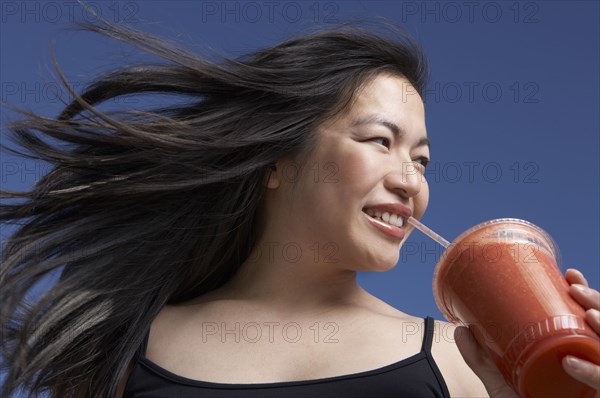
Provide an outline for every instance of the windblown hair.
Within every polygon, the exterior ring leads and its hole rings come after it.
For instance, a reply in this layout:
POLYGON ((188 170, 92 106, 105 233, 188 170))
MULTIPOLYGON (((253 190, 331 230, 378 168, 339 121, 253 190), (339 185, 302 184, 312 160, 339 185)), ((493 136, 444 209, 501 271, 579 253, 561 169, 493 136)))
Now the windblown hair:
POLYGON ((350 24, 314 32, 236 59, 207 60, 148 34, 103 22, 79 24, 85 29, 125 42, 163 60, 159 63, 128 65, 100 76, 78 94, 68 84, 58 66, 56 71, 74 97, 56 118, 43 117, 31 112, 21 111, 22 118, 5 128, 12 143, 27 150, 22 152, 4 145, 0 148, 20 156, 47 162, 53 166, 28 192, 1 190, 0 222, 19 225, 2 246, 0 274, 0 307, 2 342, 2 370, 7 375, 0 395, 8 397, 23 388, 32 396, 44 392, 53 397, 115 397, 117 383, 161 307, 191 299, 227 283, 247 257, 260 236, 263 183, 272 165, 282 157, 309 154, 316 144, 316 127, 348 108, 357 90, 378 73, 388 73, 405 77, 422 97, 427 73, 425 59, 418 45, 408 35, 397 32, 393 39, 350 24), (100 111, 97 105, 120 96, 164 94, 176 102, 150 109, 100 111), (56 277, 50 287, 32 300, 31 290, 51 277, 56 277))

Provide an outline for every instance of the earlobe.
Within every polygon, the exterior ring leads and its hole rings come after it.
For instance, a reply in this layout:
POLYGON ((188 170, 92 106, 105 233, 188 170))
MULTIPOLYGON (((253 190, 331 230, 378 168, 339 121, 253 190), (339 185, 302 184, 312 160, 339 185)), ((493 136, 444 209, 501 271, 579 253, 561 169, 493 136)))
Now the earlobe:
POLYGON ((273 189, 275 189, 279 187, 280 183, 279 176, 277 172, 277 168, 275 165, 271 165, 269 168, 265 178, 264 184, 266 188, 273 189))

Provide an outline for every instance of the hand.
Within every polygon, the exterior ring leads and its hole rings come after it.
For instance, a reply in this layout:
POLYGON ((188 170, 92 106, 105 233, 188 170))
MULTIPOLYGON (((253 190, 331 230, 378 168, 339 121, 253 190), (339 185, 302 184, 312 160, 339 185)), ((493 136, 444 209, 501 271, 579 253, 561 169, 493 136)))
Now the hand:
MULTIPOLYGON (((491 397, 514 398, 518 396, 506 382, 492 360, 476 341, 467 327, 458 327, 455 331, 455 341, 465 361, 474 372, 482 381, 491 397)), ((600 336, 600 292, 590 288, 584 276, 578 270, 568 269, 565 276, 570 286, 570 292, 573 297, 586 311, 586 320, 600 336)), ((566 356, 563 360, 563 367, 570 376, 597 390, 595 397, 600 398, 600 366, 572 356, 566 356)))
MULTIPOLYGON (((580 271, 573 269, 568 269, 565 276, 570 286, 570 294, 586 311, 586 320, 595 332, 600 335, 600 292, 590 288, 587 281, 580 271)), ((600 398, 600 366, 572 356, 566 356, 563 360, 563 368, 570 376, 587 385, 597 390, 595 397, 600 398)))
POLYGON ((454 334, 454 338, 457 346, 467 364, 479 378, 484 385, 490 397, 497 398, 519 398, 513 389, 507 384, 502 375, 493 361, 485 351, 481 347, 467 327, 456 327, 454 334))

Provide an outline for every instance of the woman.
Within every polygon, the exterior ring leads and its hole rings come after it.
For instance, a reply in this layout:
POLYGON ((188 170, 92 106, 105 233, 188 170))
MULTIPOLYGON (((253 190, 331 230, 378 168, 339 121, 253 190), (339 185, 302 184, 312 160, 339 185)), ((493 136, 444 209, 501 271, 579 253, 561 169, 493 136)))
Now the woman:
MULTIPOLYGON (((16 142, 56 167, 28 193, 3 192, 3 197, 28 199, 22 203, 2 206, 2 221, 27 220, 6 244, 0 278, 5 367, 8 373, 3 392, 7 396, 22 386, 58 397, 270 396, 516 396, 464 328, 456 329, 446 323, 415 317, 387 305, 360 288, 356 282, 356 271, 387 271, 396 264, 400 248, 413 228, 404 223, 408 216, 422 217, 428 202, 428 186, 423 174, 430 157, 422 97, 426 74, 425 60, 417 45, 405 35, 393 41, 358 28, 342 27, 297 38, 238 60, 212 63, 143 34, 104 24, 86 28, 135 45, 171 63, 132 66, 102 76, 52 120, 31 114, 12 128, 16 142), (114 97, 149 92, 176 95, 188 101, 160 109, 102 113, 96 106, 114 97), (54 274, 59 277, 52 289, 37 302, 27 304, 25 294, 41 277, 54 274), (34 130, 71 146, 49 146, 35 136, 34 130)), ((573 296, 587 309, 590 323, 599 333, 598 292, 573 290, 573 296)), ((598 367, 585 362, 583 372, 565 362, 566 371, 587 384, 599 385, 598 367)), ((573 269, 566 274, 571 284, 587 285, 582 275, 573 269)))

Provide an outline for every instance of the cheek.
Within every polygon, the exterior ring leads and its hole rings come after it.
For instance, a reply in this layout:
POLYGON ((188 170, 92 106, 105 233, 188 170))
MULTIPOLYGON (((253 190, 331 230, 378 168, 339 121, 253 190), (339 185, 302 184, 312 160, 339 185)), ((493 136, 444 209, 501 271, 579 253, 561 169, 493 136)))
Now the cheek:
POLYGON ((421 218, 425 212, 428 205, 429 199, 429 186, 427 181, 423 175, 421 182, 420 193, 415 197, 414 202, 414 218, 421 218))
MULTIPOLYGON (((376 156, 372 156, 368 152, 361 148, 347 148, 347 151, 341 151, 336 164, 339 176, 338 180, 351 190, 369 190, 377 180, 377 171, 382 169, 383 165, 379 163, 376 156)), ((365 145, 363 144, 349 144, 352 145, 365 145)))
POLYGON ((322 146, 329 149, 319 151, 314 158, 311 159, 307 165, 307 174, 304 182, 309 184, 316 185, 328 195, 345 195, 351 192, 361 191, 362 189, 366 189, 374 178, 374 170, 381 170, 381 165, 376 163, 376 157, 370 156, 367 151, 359 146, 365 144, 350 141, 336 142, 328 142, 322 146))

